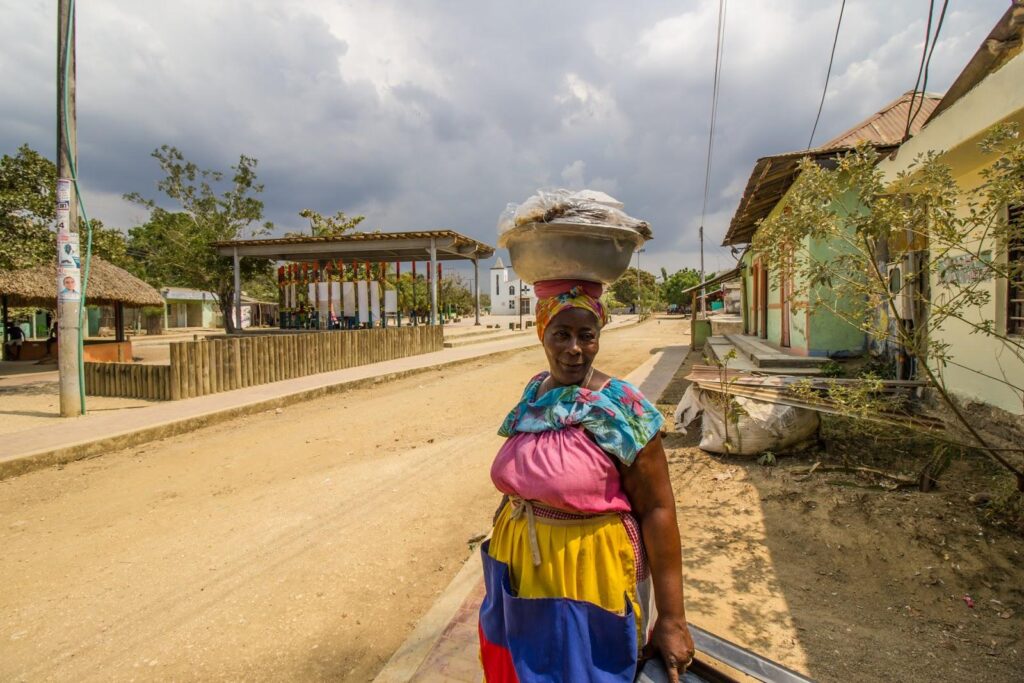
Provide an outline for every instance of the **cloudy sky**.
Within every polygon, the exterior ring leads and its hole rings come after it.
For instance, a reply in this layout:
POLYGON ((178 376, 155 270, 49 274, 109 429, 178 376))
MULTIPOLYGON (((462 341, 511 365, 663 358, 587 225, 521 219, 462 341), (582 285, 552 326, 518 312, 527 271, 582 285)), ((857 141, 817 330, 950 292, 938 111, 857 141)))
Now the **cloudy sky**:
MULTIPOLYGON (((644 268, 696 266, 718 10, 717 1, 637 1, 305 0, 83 0, 78 3, 78 95, 80 175, 90 213, 124 229, 145 220, 144 211, 120 199, 128 191, 155 197, 158 168, 148 153, 163 143, 174 145, 203 167, 226 169, 243 153, 258 158, 267 216, 280 231, 303 228, 302 207, 367 215, 365 227, 386 230, 451 228, 494 245, 496 219, 508 201, 521 201, 544 185, 602 188, 625 202, 628 213, 649 220, 656 234, 644 256, 644 268)), ((728 5, 718 124, 706 229, 709 270, 728 267, 733 259, 718 246, 756 157, 806 147, 821 93, 840 0, 733 0, 728 5)), ((815 143, 825 142, 914 86, 921 51, 929 0, 848 0, 831 81, 815 143)), ((55 141, 56 0, 0 0, 0 153, 12 154, 23 142, 52 157, 55 141)), ((942 91, 949 85, 1007 7, 1007 0, 952 0, 931 65, 928 90, 942 91)))

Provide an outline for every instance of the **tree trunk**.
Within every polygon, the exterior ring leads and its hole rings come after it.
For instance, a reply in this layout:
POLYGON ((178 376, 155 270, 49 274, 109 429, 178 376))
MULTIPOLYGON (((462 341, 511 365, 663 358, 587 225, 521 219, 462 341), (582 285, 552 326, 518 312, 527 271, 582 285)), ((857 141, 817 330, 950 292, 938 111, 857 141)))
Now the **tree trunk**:
POLYGON ((230 290, 218 292, 218 302, 222 313, 223 325, 226 334, 230 335, 235 332, 235 326, 233 320, 234 296, 233 290, 230 290))

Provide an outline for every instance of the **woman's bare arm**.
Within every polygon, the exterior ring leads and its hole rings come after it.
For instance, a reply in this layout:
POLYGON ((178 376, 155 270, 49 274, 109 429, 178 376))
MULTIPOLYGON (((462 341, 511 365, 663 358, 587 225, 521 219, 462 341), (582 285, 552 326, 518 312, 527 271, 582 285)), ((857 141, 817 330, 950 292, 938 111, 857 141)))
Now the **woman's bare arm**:
POLYGON ((671 485, 663 443, 659 433, 640 452, 632 465, 620 468, 622 483, 641 528, 651 570, 656 607, 658 613, 650 643, 651 649, 661 653, 672 681, 676 682, 695 651, 685 617, 681 562, 681 550, 674 495, 671 485))

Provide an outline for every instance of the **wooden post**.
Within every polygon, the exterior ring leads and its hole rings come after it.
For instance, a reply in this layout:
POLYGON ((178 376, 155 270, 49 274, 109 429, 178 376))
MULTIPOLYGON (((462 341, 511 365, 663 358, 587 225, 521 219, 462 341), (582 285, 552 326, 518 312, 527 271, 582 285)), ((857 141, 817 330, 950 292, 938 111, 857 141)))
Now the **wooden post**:
POLYGON ((242 387, 241 364, 241 355, 240 340, 236 337, 230 338, 231 347, 232 385, 232 389, 238 389, 242 387))
POLYGON ((210 346, 208 341, 203 340, 200 344, 202 363, 202 380, 203 396, 212 393, 211 368, 211 363, 210 346))
POLYGON ((248 345, 247 372, 249 380, 249 386, 253 386, 257 383, 256 378, 257 378, 255 352, 255 339, 251 338, 247 338, 246 341, 248 345))
POLYGON ((180 343, 173 342, 169 345, 170 351, 169 377, 170 391, 170 400, 178 400, 182 399, 180 369, 181 369, 180 354, 180 343))

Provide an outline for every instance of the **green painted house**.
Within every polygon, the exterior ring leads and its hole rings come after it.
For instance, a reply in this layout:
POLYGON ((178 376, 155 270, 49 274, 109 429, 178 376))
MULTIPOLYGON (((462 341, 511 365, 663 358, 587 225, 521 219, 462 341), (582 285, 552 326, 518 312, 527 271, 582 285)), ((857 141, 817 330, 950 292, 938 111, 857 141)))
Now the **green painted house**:
MULTIPOLYGON (((882 155, 897 150, 902 142, 911 103, 911 93, 906 93, 852 128, 818 148, 763 157, 755 163, 722 245, 745 249, 740 260, 742 271, 741 302, 744 335, 754 336, 793 355, 827 357, 852 357, 867 351, 867 335, 842 317, 845 302, 837 301, 830 288, 810 285, 798 276, 769 268, 750 245, 761 221, 786 210, 788 192, 799 175, 799 162, 806 157, 824 167, 834 167, 838 159, 862 143, 873 144, 882 155)), ((815 259, 830 260, 843 244, 807 238, 801 249, 815 259)), ((915 100, 915 112, 910 131, 916 133, 941 99, 937 96, 925 94, 923 102, 920 93, 915 100)), ((841 205, 855 206, 856 191, 852 187, 841 205)), ((837 213, 842 214, 842 206, 835 206, 837 213)))

